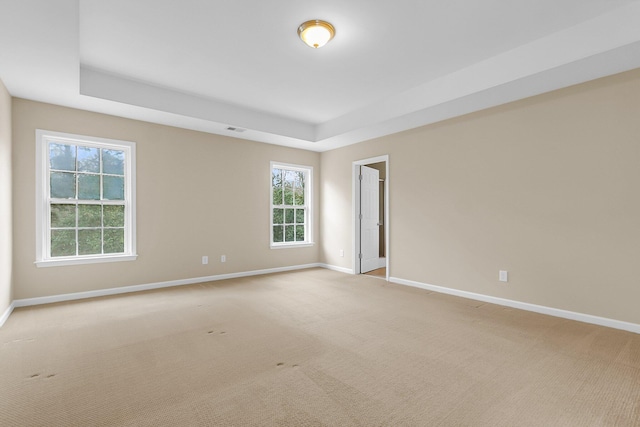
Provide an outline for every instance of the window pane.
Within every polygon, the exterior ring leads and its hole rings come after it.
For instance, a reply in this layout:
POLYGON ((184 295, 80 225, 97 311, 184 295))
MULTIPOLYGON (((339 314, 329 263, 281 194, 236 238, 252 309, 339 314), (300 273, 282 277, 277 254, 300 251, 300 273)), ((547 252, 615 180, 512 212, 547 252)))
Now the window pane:
POLYGON ((124 151, 103 149, 102 151, 103 169, 103 173, 107 174, 124 175, 124 151))
POLYGON ((124 200, 124 177, 103 176, 103 198, 106 200, 124 200))
POLYGON ((78 227, 102 227, 102 205, 78 205, 78 227))
POLYGON ((277 168, 273 168, 275 169, 272 169, 272 185, 274 188, 277 187, 282 187, 282 170, 277 168))
POLYGON ((100 179, 99 175, 90 175, 80 174, 78 177, 78 198, 82 200, 100 200, 100 179))
POLYGON ((305 213, 304 209, 296 209, 296 223, 299 224, 304 224, 305 215, 303 214, 305 213))
POLYGON ((285 182, 284 185, 284 204, 287 205, 293 205, 293 187, 291 182, 285 182))
POLYGON ((304 197, 304 189, 301 187, 295 187, 294 190, 294 204, 297 205, 304 205, 305 202, 304 197))
POLYGON ((297 179, 297 174, 298 172, 291 170, 283 170, 283 180, 287 183, 294 185, 297 179))
POLYGON ((76 223, 76 206, 67 204, 51 204, 51 227, 56 228, 71 227, 75 227, 76 223))
POLYGON ((124 229, 104 229, 104 253, 124 253, 124 229))
POLYGON ((288 224, 293 224, 294 222, 294 209, 285 209, 285 223, 288 224))
POLYGON ((104 217, 104 227, 124 227, 124 213, 125 207, 120 205, 115 206, 111 205, 106 205, 103 207, 104 217))
POLYGON ((283 202, 283 191, 282 170, 280 169, 272 169, 272 177, 273 199, 273 205, 281 205, 283 202))
POLYGON ((81 146, 77 148, 78 171, 87 172, 91 172, 100 173, 100 163, 99 150, 98 148, 86 147, 81 146))
POLYGON ((76 148, 74 145, 58 144, 52 143, 49 144, 50 166, 51 169, 70 171, 76 171, 76 148))
POLYGON ((70 256, 76 256, 76 251, 75 230, 51 230, 51 257, 70 256))
POLYGON ((296 225, 296 241, 305 241, 304 228, 304 226, 302 225, 296 225))
POLYGON ((50 180, 50 184, 51 188, 50 190, 52 198, 67 198, 74 199, 76 195, 76 190, 75 173, 51 172, 50 180))
POLYGON ((273 242, 283 242, 283 226, 277 225, 279 226, 273 226, 273 242))
POLYGON ((273 204, 276 205, 282 205, 283 203, 283 190, 280 186, 279 188, 274 188, 273 191, 273 204))
POLYGON ((284 209, 279 209, 275 208, 277 209, 273 209, 273 224, 283 224, 284 218, 284 209))
POLYGON ((285 228, 285 242, 288 242, 295 241, 295 226, 293 225, 286 225, 285 228))
POLYGON ((102 254, 102 233, 100 228, 96 230, 78 230, 78 251, 79 255, 102 254))

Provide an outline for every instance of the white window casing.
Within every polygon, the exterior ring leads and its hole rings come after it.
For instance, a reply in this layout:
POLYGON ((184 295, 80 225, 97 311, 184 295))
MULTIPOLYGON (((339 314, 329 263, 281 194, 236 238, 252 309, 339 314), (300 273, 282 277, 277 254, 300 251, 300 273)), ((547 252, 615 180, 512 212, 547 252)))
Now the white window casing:
POLYGON ((270 248, 275 249, 310 246, 314 245, 313 234, 313 167, 272 161, 270 165, 270 248), (282 203, 274 203, 274 170, 280 170, 286 172, 300 173, 304 176, 303 183, 304 204, 300 204, 300 200, 297 199, 294 193, 291 204, 286 203, 284 185, 283 181, 282 196, 282 203), (287 211, 292 211, 294 217, 293 222, 287 221, 287 211), (299 222, 300 218, 298 214, 300 210, 304 210, 304 217, 303 224, 299 222), (286 241, 288 231, 292 232, 294 237, 292 241, 286 241), (275 209, 280 211, 279 218, 274 218, 274 213, 275 209), (300 231, 303 226, 304 239, 300 238, 298 231, 300 231), (276 235, 276 228, 281 229, 281 235, 276 235))
POLYGON ((136 146, 134 142, 114 140, 37 129, 36 135, 36 266, 43 267, 122 261, 131 261, 137 259, 136 244, 136 167, 136 146), (75 255, 52 256, 51 240, 52 230, 61 230, 52 226, 51 217, 52 205, 60 206, 65 205, 75 206, 75 225, 63 229, 69 232, 74 231, 75 255), (75 170, 67 169, 61 171, 51 170, 50 144, 58 144, 77 147, 74 156, 75 170), (52 196, 51 187, 52 174, 73 174, 75 197, 57 198, 52 196), (82 255, 78 249, 80 231, 100 231, 100 253, 82 255), (99 168, 97 173, 78 170, 79 162, 77 158, 78 148, 85 150, 99 149, 99 168), (104 171, 103 150, 110 151, 124 152, 123 176, 104 171), (79 226, 80 206, 100 206, 100 226, 79 226), (100 198, 80 198, 79 177, 90 177, 98 179, 100 198), (110 230, 124 233, 123 252, 105 253, 105 234, 110 230), (123 197, 111 200, 103 196, 106 191, 103 182, 115 178, 123 178, 124 186, 123 197), (124 226, 113 226, 105 225, 106 207, 123 206, 124 214, 124 226))

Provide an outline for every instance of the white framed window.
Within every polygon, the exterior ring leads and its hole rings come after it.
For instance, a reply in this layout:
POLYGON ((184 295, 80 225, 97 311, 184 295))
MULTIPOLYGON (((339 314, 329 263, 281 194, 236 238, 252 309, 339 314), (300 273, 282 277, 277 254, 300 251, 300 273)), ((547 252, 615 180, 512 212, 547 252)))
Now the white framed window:
POLYGON ((302 166, 275 162, 271 162, 271 180, 270 239, 272 248, 278 248, 294 246, 308 246, 313 244, 312 228, 312 190, 313 168, 309 166, 302 166))
POLYGON ((135 195, 135 143, 42 130, 36 130, 36 265, 40 267, 118 261, 136 260, 135 195))

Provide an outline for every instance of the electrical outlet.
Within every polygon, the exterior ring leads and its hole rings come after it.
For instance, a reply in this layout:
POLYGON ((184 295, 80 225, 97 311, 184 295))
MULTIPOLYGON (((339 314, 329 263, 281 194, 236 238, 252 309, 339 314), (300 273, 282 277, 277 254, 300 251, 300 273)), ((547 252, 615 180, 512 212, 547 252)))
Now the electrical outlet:
POLYGON ((208 256, 202 256, 202 264, 204 265, 208 264, 208 256))
POLYGON ((221 263, 225 263, 226 261, 226 255, 221 255, 220 260, 221 263))
POLYGON ((500 270, 499 273, 499 281, 504 282, 508 282, 508 272, 506 271, 500 270))
POLYGON ((342 249, 341 248, 339 252, 340 256, 340 257, 344 257, 344 250, 342 249))

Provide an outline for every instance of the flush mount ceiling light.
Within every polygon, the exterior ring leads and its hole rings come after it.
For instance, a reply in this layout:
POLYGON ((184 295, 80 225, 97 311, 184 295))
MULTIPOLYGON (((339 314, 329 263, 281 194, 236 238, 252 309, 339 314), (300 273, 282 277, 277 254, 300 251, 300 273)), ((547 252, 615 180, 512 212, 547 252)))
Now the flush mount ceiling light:
POLYGON ((298 34, 304 43, 313 48, 319 48, 323 46, 333 38, 335 34, 335 28, 329 22, 318 20, 312 20, 302 23, 298 28, 298 34))

